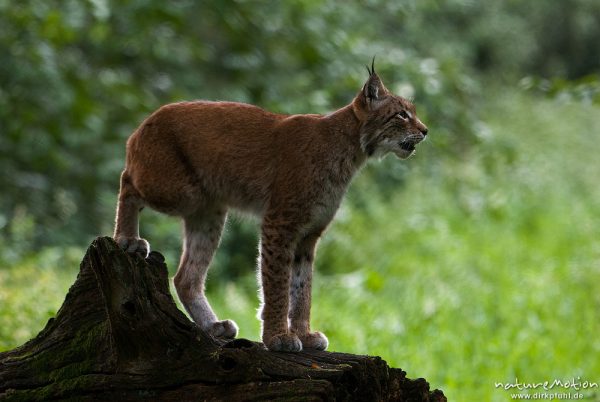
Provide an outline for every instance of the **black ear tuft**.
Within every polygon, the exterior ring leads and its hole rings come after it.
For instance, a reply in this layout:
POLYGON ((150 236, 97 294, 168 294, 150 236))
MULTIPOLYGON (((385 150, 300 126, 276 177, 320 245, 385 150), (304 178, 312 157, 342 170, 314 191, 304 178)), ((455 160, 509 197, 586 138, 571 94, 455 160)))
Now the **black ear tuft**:
POLYGON ((369 74, 369 76, 371 76, 375 74, 374 65, 375 56, 373 56, 371 67, 370 70, 368 65, 366 65, 367 70, 369 74))

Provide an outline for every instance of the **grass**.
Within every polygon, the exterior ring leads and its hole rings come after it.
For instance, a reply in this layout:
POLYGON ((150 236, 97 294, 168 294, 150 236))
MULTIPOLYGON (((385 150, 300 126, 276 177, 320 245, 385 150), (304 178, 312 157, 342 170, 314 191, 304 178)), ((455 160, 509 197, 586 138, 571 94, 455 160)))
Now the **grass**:
MULTIPOLYGON (((600 127, 599 110, 578 104, 564 104, 509 92, 490 101, 481 117, 478 144, 458 157, 435 157, 435 128, 430 143, 422 145, 416 158, 406 162, 410 175, 403 189, 386 198, 371 192, 366 175, 355 183, 350 198, 365 190, 370 197, 367 213, 357 213, 351 202, 346 202, 320 247, 313 302, 313 326, 330 336, 330 350, 380 355, 391 364, 407 371, 409 377, 425 376, 435 388, 443 389, 450 401, 508 401, 512 392, 495 388, 496 381, 534 383, 575 378, 600 383, 600 319, 600 225, 596 224, 600 213, 600 187, 595 182, 600 175, 600 164, 596 162, 600 147, 593 137, 600 127)), ((75 267, 77 263, 62 264, 55 256, 55 263, 39 268, 40 258, 0 271, 0 349, 12 348, 36 333, 59 306, 76 272, 63 270, 61 266, 75 267)), ((209 282, 209 297, 220 316, 237 320, 243 337, 258 339, 259 324, 254 315, 258 302, 254 277, 250 275, 235 283, 209 282)), ((580 391, 587 397, 600 401, 600 392, 596 389, 580 391)), ((575 392, 556 388, 552 392, 575 392)))
POLYGON ((69 288, 76 278, 79 264, 84 254, 84 250, 74 248, 70 249, 46 249, 30 256, 7 268, 0 268, 0 351, 7 350, 22 344, 36 335, 42 330, 49 318, 53 317, 60 307, 69 288))

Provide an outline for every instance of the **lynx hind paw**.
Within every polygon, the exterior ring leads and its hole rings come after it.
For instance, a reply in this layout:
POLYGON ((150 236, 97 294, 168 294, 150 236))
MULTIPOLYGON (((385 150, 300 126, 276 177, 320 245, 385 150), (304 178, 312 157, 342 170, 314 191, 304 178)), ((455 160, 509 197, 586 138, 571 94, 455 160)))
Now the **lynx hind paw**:
POLYGON ((218 321, 213 323, 207 328, 207 332, 214 337, 219 338, 232 339, 236 337, 238 333, 238 326, 234 321, 230 320, 224 320, 222 321, 218 321))
POLYGON ((287 333, 283 334, 276 335, 268 339, 264 340, 265 345, 270 351, 291 352, 298 352, 302 351, 302 343, 297 335, 292 333, 287 333))
POLYGON ((150 249, 149 243, 145 239, 139 238, 121 238, 123 237, 115 239, 120 248, 127 252, 132 254, 137 253, 141 254, 143 257, 147 257, 149 253, 150 249))
POLYGON ((322 350, 326 350, 328 346, 328 338, 322 333, 317 331, 299 337, 302 343, 302 347, 305 349, 322 350))

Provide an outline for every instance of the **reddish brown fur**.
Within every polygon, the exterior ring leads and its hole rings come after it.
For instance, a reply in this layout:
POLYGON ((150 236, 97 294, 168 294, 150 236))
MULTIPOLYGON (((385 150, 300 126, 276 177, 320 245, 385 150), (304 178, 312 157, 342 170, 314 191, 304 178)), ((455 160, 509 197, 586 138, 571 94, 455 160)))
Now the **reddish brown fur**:
POLYGON ((333 217, 353 176, 369 156, 392 152, 402 158, 409 157, 415 144, 424 139, 427 129, 417 118, 412 103, 388 92, 373 71, 363 89, 350 105, 328 115, 281 115, 271 113, 251 105, 228 102, 185 102, 166 105, 147 118, 128 140, 126 167, 122 175, 114 238, 127 250, 147 253, 149 245, 138 235, 138 212, 145 204, 164 213, 183 217, 185 226, 184 250, 175 282, 179 297, 198 325, 216 336, 234 337, 238 329, 231 320, 218 321, 204 297, 204 281, 209 263, 217 246, 228 209, 232 208, 253 213, 261 217, 260 273, 264 301, 262 339, 270 350, 298 351, 303 347, 325 349, 328 341, 322 333, 310 331, 310 295, 313 259, 318 239, 333 217))

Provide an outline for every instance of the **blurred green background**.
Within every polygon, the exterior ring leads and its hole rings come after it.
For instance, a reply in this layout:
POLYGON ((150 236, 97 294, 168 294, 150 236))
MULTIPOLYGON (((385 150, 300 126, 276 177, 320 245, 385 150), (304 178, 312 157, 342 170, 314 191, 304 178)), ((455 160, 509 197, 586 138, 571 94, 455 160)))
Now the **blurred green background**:
MULTIPOLYGON (((536 382, 578 379, 600 383, 600 188, 596 182, 600 174, 600 2, 592 0, 538 1, 473 1, 467 0, 250 2, 246 1, 82 1, 0 0, 0 345, 0 351, 14 348, 38 333, 60 307, 87 246, 98 235, 111 235, 125 140, 146 115, 164 103, 198 98, 247 102, 281 113, 326 113, 349 103, 367 77, 365 66, 376 55, 376 69, 390 90, 415 100, 421 119, 430 127, 430 135, 414 157, 404 162, 391 157, 367 165, 352 185, 332 227, 324 237, 318 253, 313 306, 313 326, 329 334, 330 350, 379 355, 412 377, 425 377, 454 401, 510 401, 511 392, 495 388, 495 382, 536 382)), ((254 315, 258 304, 255 279, 256 221, 232 216, 207 282, 209 297, 221 318, 234 318, 241 326, 241 336, 258 340, 260 326, 254 315)), ((144 210, 141 231, 155 249, 165 254, 172 274, 176 268, 180 249, 180 226, 177 220, 144 210)), ((590 400, 600 400, 598 388, 580 391, 590 400)))

